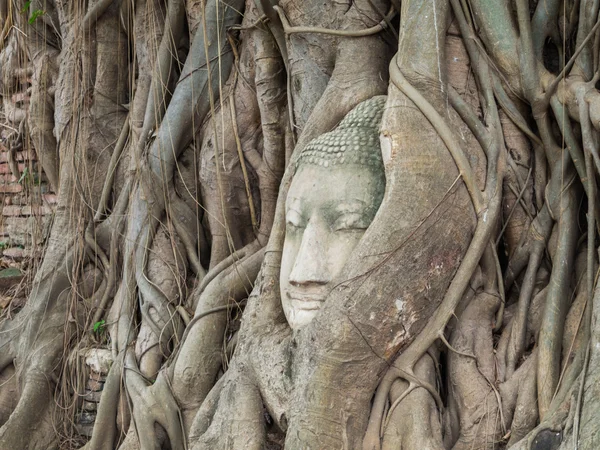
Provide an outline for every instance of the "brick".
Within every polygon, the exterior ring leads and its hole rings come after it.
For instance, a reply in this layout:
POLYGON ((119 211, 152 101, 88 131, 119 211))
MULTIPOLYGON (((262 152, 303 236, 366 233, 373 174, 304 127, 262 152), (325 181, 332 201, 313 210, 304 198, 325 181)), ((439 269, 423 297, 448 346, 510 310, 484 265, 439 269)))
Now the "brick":
POLYGON ((84 436, 90 438, 92 437, 93 429, 94 425, 92 424, 76 424, 76 428, 79 435, 84 436))
MULTIPOLYGON (((92 370, 90 370, 90 373, 89 378, 95 381, 98 381, 103 383, 105 382, 105 378, 102 374, 102 373, 97 371, 92 368, 92 370)), ((93 352, 98 349, 90 349, 85 353, 89 352, 93 352)), ((103 348, 101 351, 104 350, 103 348)), ((88 365, 89 367, 89 364, 85 364, 88 365)))
MULTIPOLYGON (((16 161, 21 162, 30 160, 34 161, 38 159, 34 151, 18 151, 14 153, 16 161)), ((9 162, 9 154, 8 150, 4 145, 0 144, 0 163, 9 162)))
POLYGON ((84 411, 93 412, 97 410, 97 403, 86 401, 84 399, 82 408, 84 411))
POLYGON ((78 424, 85 425, 92 424, 95 422, 96 414, 92 412, 82 411, 79 416, 77 420, 78 424))
POLYGON ((16 157, 17 161, 37 161, 37 156, 35 152, 36 151, 20 151, 22 152, 17 152, 17 153, 16 157))
POLYGON ((22 194, 16 194, 11 196, 10 195, 11 201, 11 205, 23 206, 29 203, 28 197, 26 195, 22 194))
POLYGON ((109 349, 101 348, 93 348, 87 350, 84 355, 85 357, 85 363, 91 370, 90 378, 104 382, 105 376, 109 371, 113 361, 112 353, 109 349))
POLYGON ((12 205, 3 206, 2 213, 3 216, 40 216, 52 214, 53 211, 51 207, 47 206, 37 205, 26 205, 24 206, 12 205))
POLYGON ((28 94, 26 93, 28 92, 20 92, 13 94, 11 99, 13 103, 23 102, 28 103, 30 99, 28 94))
POLYGON ((6 257, 2 257, 1 256, 0 261, 2 265, 8 267, 21 268, 22 266, 22 262, 17 262, 11 258, 6 257))
POLYGON ((5 233, 8 233, 9 239, 12 245, 21 245, 27 247, 33 245, 34 241, 40 243, 44 236, 48 235, 51 222, 51 215, 45 215, 43 216, 29 216, 25 217, 13 216, 4 216, 3 224, 5 233))
POLYGON ((26 254, 25 250, 17 247, 13 248, 3 249, 3 256, 16 260, 20 260, 24 258, 26 254))
POLYGON ((52 210, 49 206, 33 205, 26 205, 21 208, 21 215, 26 216, 31 216, 31 215, 35 216, 52 214, 52 210))
POLYGON ((0 193, 18 193, 22 191, 24 187, 20 184, 16 183, 11 183, 13 184, 0 184, 0 193))
POLYGON ((11 174, 3 174, 5 175, 0 175, 0 183, 3 184, 14 183, 18 182, 18 178, 11 174))
POLYGON ((84 401, 94 402, 95 403, 99 403, 102 393, 102 391, 87 391, 83 397, 84 401))
POLYGON ((22 214, 22 207, 20 206, 14 205, 10 205, 8 206, 4 206, 2 210, 2 215, 5 216, 21 216, 22 214))
POLYGON ((92 392, 100 392, 103 390, 104 384, 103 382, 97 380, 89 379, 88 378, 86 385, 87 389, 91 391, 92 392))
POLYGON ((57 204, 58 200, 58 198, 56 194, 50 193, 48 194, 44 194, 43 197, 45 202, 51 205, 53 205, 57 204))
MULTIPOLYGON (((0 174, 10 174, 12 173, 10 169, 10 167, 8 163, 0 163, 0 174)), ((19 163, 18 166, 19 172, 22 173, 25 169, 27 167, 24 163, 19 163)))

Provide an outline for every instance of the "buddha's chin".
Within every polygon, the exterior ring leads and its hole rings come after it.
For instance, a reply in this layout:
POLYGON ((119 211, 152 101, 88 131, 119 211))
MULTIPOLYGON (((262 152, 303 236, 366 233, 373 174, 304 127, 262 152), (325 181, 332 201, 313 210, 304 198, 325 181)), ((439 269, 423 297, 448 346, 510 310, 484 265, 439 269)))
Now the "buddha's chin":
POLYGON ((302 304, 298 301, 292 301, 292 308, 288 312, 288 322, 293 330, 297 330, 309 324, 316 316, 322 303, 320 302, 302 302, 302 304))

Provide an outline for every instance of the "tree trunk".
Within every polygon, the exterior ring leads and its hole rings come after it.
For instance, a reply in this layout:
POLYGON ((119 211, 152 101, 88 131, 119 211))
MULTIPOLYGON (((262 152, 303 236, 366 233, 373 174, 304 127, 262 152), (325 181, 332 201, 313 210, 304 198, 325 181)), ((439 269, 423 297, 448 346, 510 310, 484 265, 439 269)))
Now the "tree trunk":
POLYGON ((599 213, 596 184, 599 170, 600 94, 596 88, 600 72, 599 6, 597 1, 516 0, 513 5, 472 0, 318 2, 314 0, 122 0, 0 2, 2 143, 7 149, 6 167, 19 179, 16 151, 34 151, 58 201, 41 262, 27 286, 28 301, 15 315, 16 299, 0 315, 0 448, 21 449, 214 449, 405 449, 594 448, 598 438, 598 249, 599 213))

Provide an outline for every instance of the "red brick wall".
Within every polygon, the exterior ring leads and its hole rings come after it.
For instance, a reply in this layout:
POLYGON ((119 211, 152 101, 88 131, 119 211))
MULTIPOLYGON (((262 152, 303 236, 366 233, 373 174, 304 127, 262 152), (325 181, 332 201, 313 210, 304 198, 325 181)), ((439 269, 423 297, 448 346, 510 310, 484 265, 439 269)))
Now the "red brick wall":
POLYGON ((14 153, 18 168, 18 177, 12 173, 7 148, 0 142, 0 266, 21 266, 23 262, 38 252, 48 234, 51 219, 57 199, 56 194, 51 191, 49 184, 39 165, 34 151, 19 151, 14 153))

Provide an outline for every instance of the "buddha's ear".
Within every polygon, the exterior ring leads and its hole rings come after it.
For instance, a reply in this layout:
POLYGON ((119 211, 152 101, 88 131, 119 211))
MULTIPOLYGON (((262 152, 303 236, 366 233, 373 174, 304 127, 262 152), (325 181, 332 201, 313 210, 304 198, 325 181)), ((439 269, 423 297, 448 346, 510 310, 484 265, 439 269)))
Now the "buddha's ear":
POLYGON ((380 145, 384 167, 388 166, 391 161, 392 157, 392 145, 390 137, 380 133, 380 145))

